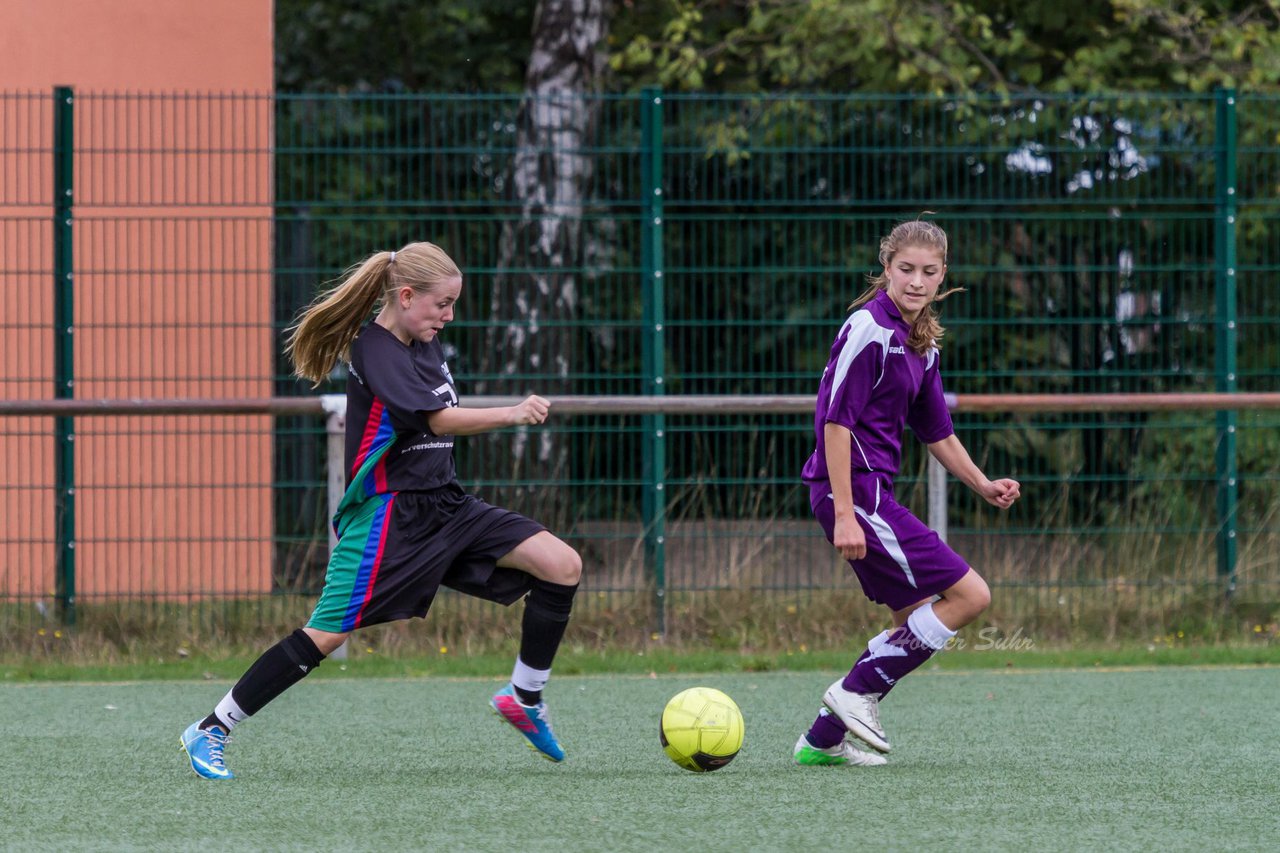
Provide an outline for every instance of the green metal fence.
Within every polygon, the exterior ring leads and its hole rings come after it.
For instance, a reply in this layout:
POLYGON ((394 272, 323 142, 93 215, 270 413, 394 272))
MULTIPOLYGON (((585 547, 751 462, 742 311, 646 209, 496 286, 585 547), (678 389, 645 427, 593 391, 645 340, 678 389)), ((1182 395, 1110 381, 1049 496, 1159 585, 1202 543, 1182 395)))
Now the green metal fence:
MULTIPOLYGON (((1280 147, 1280 98, 1222 92, 1200 95, 970 97, 625 95, 591 98, 592 125, 572 146, 538 140, 534 106, 512 96, 392 96, 74 93, 0 94, 0 262, 12 374, 1 381, 5 398, 120 397, 139 379, 168 396, 308 395, 280 359, 281 332, 321 284, 369 252, 424 238, 443 244, 466 270, 466 292, 447 338, 462 393, 811 395, 847 306, 874 267, 878 238, 897 221, 931 211, 952 237, 949 282, 966 289, 945 303, 944 373, 950 390, 962 393, 1108 393, 1277 390, 1280 379, 1280 147), (532 145, 539 157, 571 156, 584 180, 567 204, 534 207, 534 222, 568 222, 559 262, 547 267, 513 174, 532 145), (494 331, 515 328, 538 342, 534 352, 572 354, 567 377, 543 358, 511 375, 495 363, 494 331), (506 297, 537 277, 577 294, 571 313, 533 321, 506 297), (176 364, 173 331, 206 339, 192 365, 176 364), (179 306, 174 314, 154 309, 155 293, 179 306), (126 365, 109 358, 116 341, 132 355, 126 365), (180 242, 182 258, 154 249, 180 242)), ((1003 516, 953 488, 948 535, 1032 626, 1100 604, 1115 615, 1133 601, 1172 624, 1233 588, 1237 602, 1275 602, 1280 581, 1276 520, 1280 446, 1274 413, 1180 413, 960 415, 957 430, 987 471, 1021 478, 1025 501, 1003 516)), ((627 601, 722 589, 758 590, 786 600, 856 587, 811 522, 797 474, 813 443, 810 418, 746 412, 712 416, 594 416, 560 420, 548 431, 564 465, 551 471, 512 461, 512 436, 463 442, 458 459, 469 486, 546 519, 586 554, 588 591, 627 601)), ((20 625, 74 596, 76 578, 102 570, 83 561, 87 537, 129 541, 180 535, 225 563, 258 557, 228 546, 228 530, 110 530, 114 499, 144 490, 125 466, 83 482, 84 442, 158 431, 256 433, 270 445, 270 471, 239 472, 244 488, 270 487, 269 591, 306 597, 317 590, 325 553, 324 423, 294 414, 235 426, 191 420, 5 418, 8 449, 49 463, 12 481, 7 500, 57 506, 54 520, 10 518, 4 539, 6 620, 20 625)), ((116 562, 92 600, 217 601, 253 597, 231 577, 159 589, 137 580, 158 567, 98 549, 116 562)), ((909 448, 900 493, 923 511, 924 453, 909 448)), ((235 484, 162 482, 214 516, 222 505, 196 497, 235 484)))

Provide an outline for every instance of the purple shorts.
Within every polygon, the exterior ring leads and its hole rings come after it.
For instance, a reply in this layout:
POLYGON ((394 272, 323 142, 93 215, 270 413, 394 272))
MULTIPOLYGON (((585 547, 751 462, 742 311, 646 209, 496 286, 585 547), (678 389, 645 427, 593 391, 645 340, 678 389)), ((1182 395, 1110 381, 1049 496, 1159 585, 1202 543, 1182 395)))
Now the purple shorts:
MULTIPOLYGON (((891 480, 887 475, 876 473, 853 473, 852 489, 857 516, 866 537, 867 553, 863 559, 849 561, 867 597, 896 611, 938 595, 958 582, 969 570, 967 563, 941 540, 939 536, 894 499, 891 480)), ((809 483, 812 509, 829 542, 834 540, 834 505, 829 482, 809 483)))

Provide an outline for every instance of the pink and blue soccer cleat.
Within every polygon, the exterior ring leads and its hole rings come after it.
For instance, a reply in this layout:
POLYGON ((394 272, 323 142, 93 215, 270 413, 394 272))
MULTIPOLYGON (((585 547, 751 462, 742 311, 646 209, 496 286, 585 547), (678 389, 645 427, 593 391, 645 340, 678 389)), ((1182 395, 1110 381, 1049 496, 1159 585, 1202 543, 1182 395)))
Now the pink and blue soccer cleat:
POLYGON ((520 703, 515 694, 513 686, 509 683, 491 698, 490 705, 498 716, 511 725, 525 737, 528 746, 549 760, 561 763, 565 757, 564 751, 558 742, 551 728, 546 703, 540 702, 534 706, 527 706, 520 703))

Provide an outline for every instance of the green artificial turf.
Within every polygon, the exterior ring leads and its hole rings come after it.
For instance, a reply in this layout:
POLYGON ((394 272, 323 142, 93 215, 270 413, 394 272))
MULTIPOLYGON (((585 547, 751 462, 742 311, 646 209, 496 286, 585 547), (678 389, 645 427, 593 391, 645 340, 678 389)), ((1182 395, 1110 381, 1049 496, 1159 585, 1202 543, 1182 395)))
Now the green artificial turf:
POLYGON ((883 720, 895 749, 883 768, 800 768, 789 755, 837 671, 556 676, 546 694, 569 759, 561 766, 540 759, 487 710, 487 697, 503 683, 498 679, 447 677, 307 679, 239 728, 226 756, 238 779, 212 783, 192 775, 178 746, 180 730, 210 709, 231 684, 227 680, 88 683, 0 682, 0 836, 6 849, 95 850, 254 849, 258 850, 697 851, 886 849, 891 850, 1263 849, 1278 838, 1280 669, 1265 667, 1175 667, 1131 670, 927 669, 903 681, 883 705, 883 720), (710 774, 692 774, 671 764, 658 745, 658 717, 668 697, 697 683, 718 687, 739 701, 748 726, 744 750, 727 768, 710 774))

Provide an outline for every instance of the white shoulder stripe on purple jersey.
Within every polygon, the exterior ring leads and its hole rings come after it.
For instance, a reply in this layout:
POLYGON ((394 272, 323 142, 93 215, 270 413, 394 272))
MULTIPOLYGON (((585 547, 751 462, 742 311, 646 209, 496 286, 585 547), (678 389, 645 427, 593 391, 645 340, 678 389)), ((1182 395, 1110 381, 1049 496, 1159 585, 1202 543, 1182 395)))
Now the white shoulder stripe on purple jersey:
POLYGON ((884 374, 884 355, 887 351, 894 330, 882 327, 875 320, 870 311, 860 310, 854 312, 846 321, 841 333, 846 339, 836 363, 828 404, 834 403, 837 392, 842 385, 854 360, 872 343, 879 343, 881 347, 881 355, 880 372, 873 387, 878 385, 884 374))

